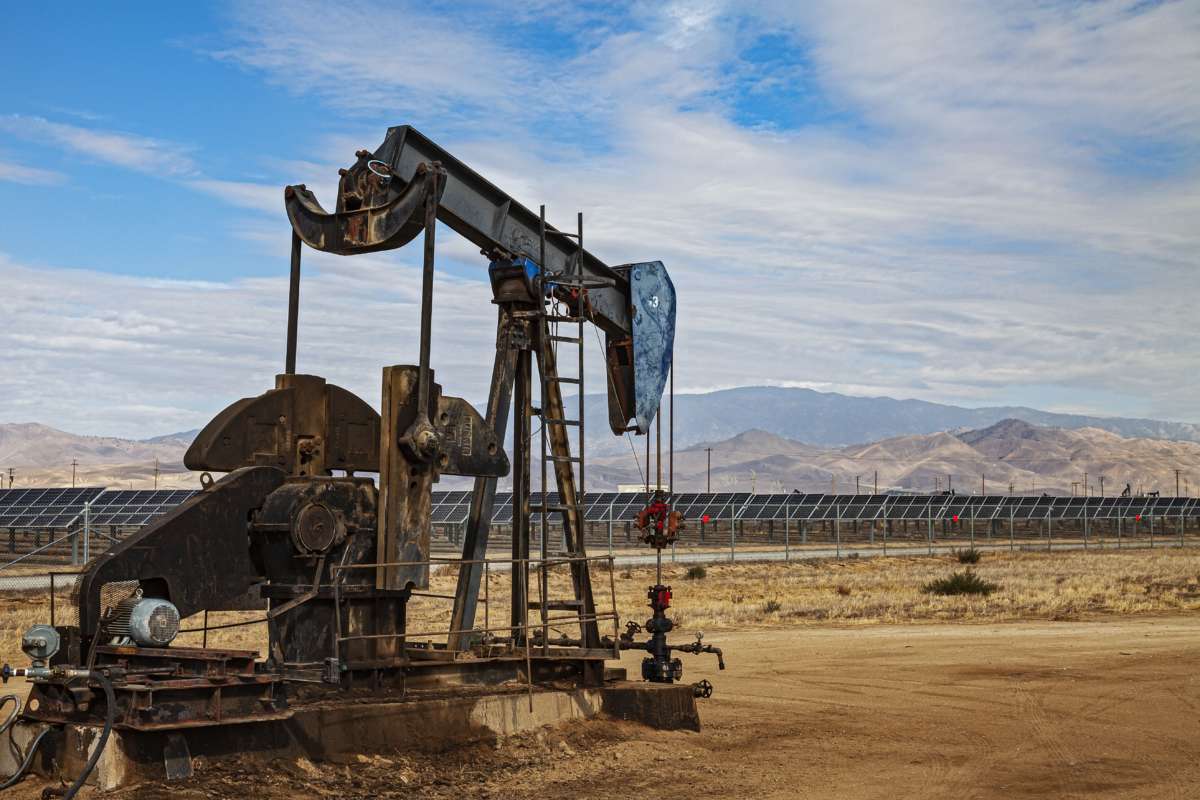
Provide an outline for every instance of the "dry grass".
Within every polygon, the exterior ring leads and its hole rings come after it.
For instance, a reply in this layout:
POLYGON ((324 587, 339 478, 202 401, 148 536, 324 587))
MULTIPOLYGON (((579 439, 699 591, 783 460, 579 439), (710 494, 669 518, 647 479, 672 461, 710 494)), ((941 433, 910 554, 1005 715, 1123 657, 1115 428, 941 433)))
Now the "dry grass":
MULTIPOLYGON (((1200 610, 1200 551, 1181 550, 990 554, 973 570, 983 579, 1000 586, 990 595, 939 596, 921 592, 925 584, 953 573, 958 567, 956 557, 882 558, 709 566, 707 580, 678 586, 676 624, 691 629, 839 622, 852 623, 891 623, 921 621, 990 621, 1028 619, 1070 619, 1103 614, 1125 615, 1200 610), (764 603, 778 599, 781 608, 764 615, 764 603)), ((678 583, 683 567, 664 570, 664 581, 678 583)), ((634 581, 653 578, 650 570, 634 570, 634 581)), ((635 609, 628 598, 621 603, 625 615, 635 609)))
MULTIPOLYGON (((682 635, 698 630, 842 623, 853 624, 1040 619, 1072 619, 1102 615, 1135 615, 1200 610, 1200 549, 1042 553, 989 553, 972 571, 1000 588, 990 595, 939 596, 922 592, 924 584, 951 575, 959 566, 955 556, 881 558, 707 565, 704 578, 685 579, 691 565, 664 563, 663 580, 675 588, 673 616, 682 635)), ((5 592, 0 620, 0 660, 23 664, 18 637, 29 625, 49 620, 47 596, 5 592)), ((618 568, 613 578, 620 618, 642 621, 649 616, 645 591, 655 581, 652 567, 618 568)), ((409 628, 413 633, 447 629, 450 616, 450 602, 419 596, 409 604, 409 628)), ((209 632, 208 645, 264 652, 267 640, 264 623, 209 632)), ((488 619, 493 626, 504 626, 508 614, 507 573, 492 573, 486 595, 492 603, 488 619)), ((428 592, 452 595, 457 569, 436 568, 428 592)), ((592 570, 599 611, 609 611, 609 572, 602 568, 592 570)), ((210 625, 261 619, 261 612, 215 612, 209 615, 210 625)), ((571 594, 565 569, 551 574, 550 597, 563 599, 571 594)), ((178 637, 178 644, 200 646, 201 634, 193 633, 178 637)), ((185 627, 199 627, 200 616, 185 621, 185 627)), ((611 621, 604 621, 602 631, 612 633, 611 621)), ((532 597, 537 597, 535 577, 531 581, 532 597)), ((485 623, 482 607, 476 624, 485 623)))

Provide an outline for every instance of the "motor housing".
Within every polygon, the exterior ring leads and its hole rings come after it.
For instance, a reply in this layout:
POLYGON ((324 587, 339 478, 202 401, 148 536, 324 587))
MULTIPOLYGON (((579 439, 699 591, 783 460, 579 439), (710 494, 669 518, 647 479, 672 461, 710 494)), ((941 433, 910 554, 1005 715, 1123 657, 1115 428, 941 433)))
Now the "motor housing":
POLYGON ((133 596, 120 601, 114 606, 106 624, 107 633, 114 638, 127 638, 142 647, 166 647, 173 641, 180 629, 180 617, 177 608, 170 602, 164 599, 133 596))

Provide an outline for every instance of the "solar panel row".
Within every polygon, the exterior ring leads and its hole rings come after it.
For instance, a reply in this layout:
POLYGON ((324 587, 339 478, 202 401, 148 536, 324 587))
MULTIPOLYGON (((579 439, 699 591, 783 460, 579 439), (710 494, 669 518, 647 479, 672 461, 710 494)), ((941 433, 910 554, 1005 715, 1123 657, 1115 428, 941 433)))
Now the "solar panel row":
POLYGON ((64 489, 46 489, 40 488, 0 490, 0 528, 57 529, 74 527, 82 524, 85 507, 89 507, 88 514, 91 524, 140 526, 175 507, 194 494, 195 490, 106 490, 102 486, 64 489))
MULTIPOLYGON (((1142 516, 1200 516, 1200 500, 1193 498, 1086 498, 949 495, 839 495, 813 494, 683 493, 676 496, 673 504, 689 521, 712 520, 812 520, 955 519, 965 520, 1016 519, 1101 519, 1142 516)), ((631 522, 645 505, 645 496, 638 493, 588 493, 585 505, 585 520, 593 522, 631 522)), ((434 492, 435 523, 459 524, 465 522, 469 513, 470 492, 434 492)), ((509 525, 512 520, 511 493, 496 493, 492 523, 509 525)), ((540 493, 532 493, 531 504, 536 507, 542 502, 540 493)), ((547 504, 558 504, 557 493, 549 493, 547 504)))
MULTIPOLYGON (((952 519, 984 521, 994 519, 1100 519, 1171 516, 1200 517, 1200 499, 1167 497, 1101 498, 1027 497, 960 495, 840 495, 816 494, 682 493, 674 497, 674 505, 688 521, 769 520, 903 520, 952 519)), ((195 494, 195 490, 108 490, 92 487, 71 489, 0 489, 0 528, 67 528, 81 523, 85 504, 90 504, 89 519, 94 525, 142 526, 195 494)), ((586 495, 585 518, 588 522, 632 522, 647 500, 642 493, 599 492, 586 495)), ((461 490, 433 492, 432 521, 437 524, 463 524, 468 518, 472 492, 461 490)), ((512 495, 508 492, 497 492, 491 521, 495 524, 512 524, 512 495)), ((548 505, 559 504, 557 492, 545 498, 548 505)), ((541 493, 534 493, 530 502, 536 507, 542 503, 541 493)))
POLYGON ((85 504, 92 501, 105 491, 100 487, 82 487, 78 488, 37 488, 0 490, 0 528, 67 528, 83 511, 85 504))

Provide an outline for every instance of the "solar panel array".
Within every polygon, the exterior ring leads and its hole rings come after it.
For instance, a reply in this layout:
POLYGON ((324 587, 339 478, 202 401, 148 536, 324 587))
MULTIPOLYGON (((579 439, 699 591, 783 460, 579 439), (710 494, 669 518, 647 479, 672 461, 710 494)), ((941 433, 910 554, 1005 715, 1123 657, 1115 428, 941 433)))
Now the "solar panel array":
MULTIPOLYGON (((1200 498, 1111 497, 1022 497, 998 495, 842 495, 816 494, 680 493, 674 498, 674 506, 690 521, 711 520, 824 520, 979 519, 1104 519, 1171 516, 1200 517, 1200 498)), ((584 518, 591 522, 631 522, 647 502, 644 493, 587 493, 584 518)), ((471 495, 468 491, 434 492, 434 523, 459 524, 467 520, 471 495)), ((512 524, 512 493, 497 492, 492 520, 493 524, 512 524)), ((542 504, 541 493, 531 493, 531 506, 542 504)), ((558 493, 550 493, 546 504, 558 505, 558 493)))
MULTIPOLYGON (((1167 497, 1017 497, 1000 495, 869 495, 709 493, 680 493, 674 497, 674 506, 688 521, 769 520, 913 520, 946 519, 976 520, 1105 519, 1147 517, 1200 517, 1200 499, 1167 497)), ((195 490, 108 490, 93 487, 73 489, 45 488, 0 490, 0 528, 67 528, 82 525, 84 505, 90 503, 89 519, 93 525, 142 526, 196 494, 195 490)), ((599 523, 632 521, 647 502, 643 493, 598 492, 586 495, 585 520, 599 523)), ((436 524, 462 524, 468 519, 471 491, 434 491, 431 520, 436 524)), ((492 524, 512 524, 512 493, 497 492, 493 509, 492 524)), ((541 493, 532 493, 531 504, 536 507, 542 503, 541 493)), ((558 494, 548 493, 547 505, 558 505, 558 494)))
POLYGON ((87 513, 92 525, 141 526, 172 509, 194 494, 195 490, 107 490, 101 487, 64 489, 58 488, 0 489, 0 529, 62 529, 78 527, 83 525, 85 506, 91 505, 87 513))
POLYGON ((168 512, 196 493, 195 490, 176 490, 126 490, 106 491, 93 501, 90 513, 90 522, 94 525, 133 526, 143 526, 158 516, 168 512))
POLYGON ((103 487, 83 487, 79 488, 37 488, 0 490, 0 528, 68 528, 82 515, 85 504, 93 500, 104 492, 103 487))

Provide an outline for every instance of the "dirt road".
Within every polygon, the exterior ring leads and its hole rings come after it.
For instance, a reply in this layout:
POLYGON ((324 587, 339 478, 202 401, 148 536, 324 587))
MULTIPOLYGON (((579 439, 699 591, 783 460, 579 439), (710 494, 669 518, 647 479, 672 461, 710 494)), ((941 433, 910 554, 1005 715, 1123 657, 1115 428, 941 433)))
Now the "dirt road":
MULTIPOLYGON (((702 705, 703 732, 657 732, 626 723, 592 722, 443 754, 363 754, 344 763, 200 764, 195 779, 182 784, 133 787, 105 797, 126 799, 335 797, 340 798, 566 798, 660 796, 773 799, 798 798, 963 800, 969 798, 1195 798, 1200 794, 1200 617, 1146 617, 1079 622, 778 628, 708 636, 728 653, 729 670, 718 674, 711 659, 688 658, 688 679, 711 678, 718 693, 702 705)), ((11 793, 36 797, 32 780, 11 793)))

